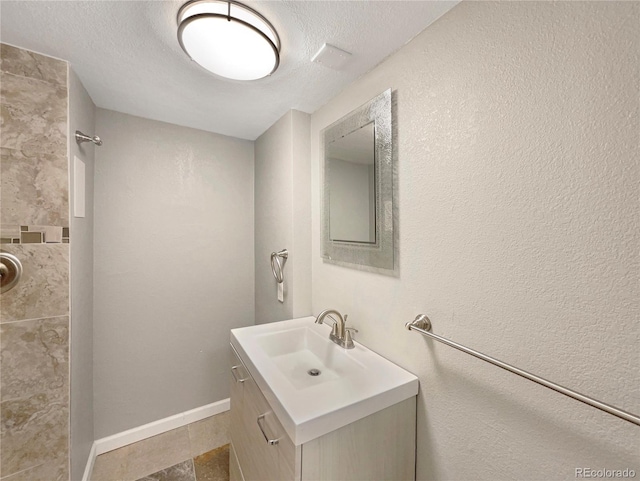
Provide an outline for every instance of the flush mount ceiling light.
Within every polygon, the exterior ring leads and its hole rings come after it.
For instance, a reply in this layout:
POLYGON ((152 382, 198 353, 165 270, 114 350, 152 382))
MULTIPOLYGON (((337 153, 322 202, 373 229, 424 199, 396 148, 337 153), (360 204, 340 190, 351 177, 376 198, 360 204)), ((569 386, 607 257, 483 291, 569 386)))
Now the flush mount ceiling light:
POLYGON ((178 13, 178 39, 182 48, 190 58, 207 70, 222 77, 237 80, 255 80, 268 76, 276 70, 279 64, 280 41, 277 33, 273 27, 264 17, 254 10, 236 1, 210 0, 194 0, 183 5, 178 13))

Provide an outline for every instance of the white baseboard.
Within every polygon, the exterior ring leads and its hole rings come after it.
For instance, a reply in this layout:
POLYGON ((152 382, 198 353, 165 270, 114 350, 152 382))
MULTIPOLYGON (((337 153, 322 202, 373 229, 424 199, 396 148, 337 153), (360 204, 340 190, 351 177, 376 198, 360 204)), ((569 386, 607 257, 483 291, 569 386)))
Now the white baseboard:
POLYGON ((106 437, 95 441, 96 447, 96 456, 130 444, 203 419, 230 410, 230 399, 225 399, 220 401, 197 408, 162 419, 106 437))
POLYGON ((90 481, 96 457, 97 456, 96 451, 96 442, 94 441, 91 448, 85 469, 82 479, 82 481, 90 481))
POLYGON ((230 410, 230 401, 228 398, 223 400, 197 408, 162 419, 106 437, 94 441, 85 470, 83 481, 89 481, 95 460, 98 455, 108 452, 145 439, 201 420, 206 418, 230 410))

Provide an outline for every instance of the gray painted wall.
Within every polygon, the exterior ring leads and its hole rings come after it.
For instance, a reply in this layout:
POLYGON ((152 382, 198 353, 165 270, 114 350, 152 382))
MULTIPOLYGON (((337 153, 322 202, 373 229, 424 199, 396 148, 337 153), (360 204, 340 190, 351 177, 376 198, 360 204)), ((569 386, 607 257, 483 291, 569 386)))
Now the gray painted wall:
POLYGON ((206 132, 98 109, 95 129, 105 142, 97 152, 95 194, 95 248, 94 347, 95 437, 99 438, 226 398, 228 394, 228 342, 230 328, 254 324, 254 237, 253 212, 254 156, 253 143, 206 132))
POLYGON ((632 2, 462 2, 378 67, 366 74, 312 115, 313 275, 313 312, 332 307, 347 313, 363 344, 418 375, 422 386, 418 401, 417 474, 419 480, 506 479, 574 479, 576 467, 629 468, 639 472, 640 432, 637 427, 404 329, 404 324, 420 312, 431 316, 435 332, 635 413, 640 412, 640 323, 640 228, 638 134, 640 127, 638 88, 640 81, 640 4, 632 2), (391 86, 398 95, 400 278, 392 278, 323 263, 320 254, 320 130, 391 86))
POLYGON ((310 315, 310 208, 309 115, 292 109, 255 141, 255 167, 256 171, 255 192, 255 267, 256 323, 263 323, 310 315), (277 301, 277 285, 271 270, 270 253, 285 248, 289 250, 289 257, 284 267, 285 283, 284 304, 277 301))
POLYGON ((71 411, 70 417, 71 427, 71 480, 78 480, 82 478, 94 437, 93 400, 93 246, 94 219, 93 215, 95 146, 90 143, 77 144, 73 135, 77 129, 89 135, 95 135, 95 106, 75 72, 70 67, 69 72, 69 161, 70 183, 70 230, 72 238, 70 245, 70 259, 71 277, 70 281, 71 323, 70 335, 71 411), (74 155, 85 162, 85 218, 75 217, 73 208, 75 196, 74 181, 74 155))

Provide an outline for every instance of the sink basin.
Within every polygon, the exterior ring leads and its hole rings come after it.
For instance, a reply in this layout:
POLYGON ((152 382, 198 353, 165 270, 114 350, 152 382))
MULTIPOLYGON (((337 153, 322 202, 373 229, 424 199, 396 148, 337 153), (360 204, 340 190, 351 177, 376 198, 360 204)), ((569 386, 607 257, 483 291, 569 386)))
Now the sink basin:
POLYGON ((260 335, 256 337, 257 344, 269 358, 275 366, 296 389, 305 389, 324 383, 357 376, 365 366, 351 356, 343 349, 334 349, 335 344, 327 341, 326 336, 308 326, 304 326, 260 335))
POLYGON ((235 329, 231 330, 231 343, 245 363, 247 368, 262 391, 294 444, 299 445, 358 420, 417 394, 418 390, 418 379, 410 373, 356 342, 355 348, 346 350, 329 340, 330 326, 315 324, 314 316, 235 329))

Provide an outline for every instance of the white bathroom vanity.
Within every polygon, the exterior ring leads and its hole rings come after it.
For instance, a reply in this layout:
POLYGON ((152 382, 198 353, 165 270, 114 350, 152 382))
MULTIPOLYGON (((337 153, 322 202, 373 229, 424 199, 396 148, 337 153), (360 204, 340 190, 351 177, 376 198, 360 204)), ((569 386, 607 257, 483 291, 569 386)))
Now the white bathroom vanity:
POLYGON ((230 467, 231 481, 390 480, 415 480, 415 425, 418 378, 356 342, 354 349, 344 349, 329 340, 330 327, 314 323, 314 316, 231 330, 231 434, 230 467))

